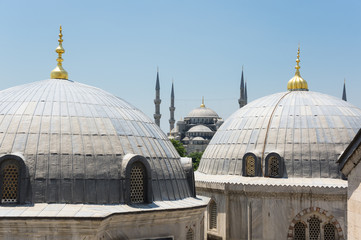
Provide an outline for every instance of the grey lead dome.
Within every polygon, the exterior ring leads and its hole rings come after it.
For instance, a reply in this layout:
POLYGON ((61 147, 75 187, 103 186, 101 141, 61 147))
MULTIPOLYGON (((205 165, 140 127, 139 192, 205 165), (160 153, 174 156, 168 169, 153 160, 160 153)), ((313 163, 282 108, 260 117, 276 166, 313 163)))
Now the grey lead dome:
POLYGON ((361 126, 361 110, 349 103, 331 96, 315 92, 305 91, 292 91, 279 93, 261 98, 250 103, 237 111, 227 119, 213 137, 203 155, 198 171, 206 174, 233 175, 242 175, 242 163, 245 153, 252 153, 260 160, 263 176, 265 171, 265 158, 270 153, 278 153, 284 165, 284 172, 282 177, 340 178, 337 161, 338 157, 351 141, 361 126))
POLYGON ((189 113, 188 112, 187 118, 219 118, 218 114, 213 110, 209 108, 204 107, 201 107, 194 109, 189 113))
POLYGON ((123 159, 126 154, 137 154, 145 157, 151 168, 152 195, 154 200, 169 200, 185 198, 192 195, 187 179, 180 162, 180 157, 163 132, 146 116, 140 111, 128 103, 100 89, 75 82, 55 79, 51 79, 14 87, 0 91, 0 155, 15 154, 22 158, 26 166, 26 176, 24 180, 26 187, 25 202, 56 202, 79 203, 124 203, 125 178, 122 174, 124 170, 123 159))

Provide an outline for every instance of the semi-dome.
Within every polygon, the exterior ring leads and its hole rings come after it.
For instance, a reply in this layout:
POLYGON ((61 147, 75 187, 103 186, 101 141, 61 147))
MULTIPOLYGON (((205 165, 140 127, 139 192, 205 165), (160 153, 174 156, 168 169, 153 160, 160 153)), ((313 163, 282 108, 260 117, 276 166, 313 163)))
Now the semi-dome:
POLYGON ((194 126, 187 131, 190 133, 213 133, 213 131, 208 127, 204 125, 198 125, 194 126))
POLYGON ((138 159, 144 166, 147 174, 148 192, 153 200, 179 199, 191 196, 191 191, 180 162, 180 157, 164 133, 143 113, 125 101, 101 89, 72 81, 57 79, 51 79, 14 87, 0 91, 0 156, 8 158, 19 158, 26 166, 27 172, 22 175, 25 192, 21 192, 21 202, 109 203, 122 203, 127 202, 129 179, 129 164, 138 159))
POLYGON ((206 140, 202 137, 196 137, 191 140, 195 141, 204 141, 206 140))
MULTIPOLYGON (((338 157, 349 144, 361 126, 361 110, 346 101, 321 93, 308 91, 307 84, 300 87, 296 87, 287 92, 282 92, 261 98, 250 103, 238 110, 227 119, 212 138, 202 157, 198 171, 207 174, 282 177, 289 177, 340 178, 337 161, 338 157)), ((299 75, 298 57, 295 76, 299 75)))

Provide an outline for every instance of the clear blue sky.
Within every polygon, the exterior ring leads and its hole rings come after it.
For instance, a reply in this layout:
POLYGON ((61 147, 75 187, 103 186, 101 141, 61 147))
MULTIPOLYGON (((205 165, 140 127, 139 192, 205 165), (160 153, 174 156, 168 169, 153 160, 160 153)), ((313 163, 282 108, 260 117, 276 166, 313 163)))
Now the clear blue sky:
POLYGON ((243 64, 248 86, 249 101, 277 92, 285 91, 288 80, 293 76, 298 43, 301 43, 301 75, 308 83, 310 90, 341 97, 344 77, 346 80, 348 101, 361 108, 361 81, 360 77, 361 35, 361 1, 232 1, 192 0, 172 1, 168 0, 138 1, 15 1, 0 1, 0 52, 1 89, 49 78, 50 72, 56 65, 56 52, 59 24, 63 25, 64 66, 72 80, 99 87, 116 95, 133 104, 153 119, 156 69, 160 69, 162 129, 168 131, 169 107, 171 82, 174 77, 176 101, 176 121, 188 114, 193 108, 199 107, 203 95, 207 106, 216 111, 221 117, 226 118, 238 108, 240 76, 243 64))

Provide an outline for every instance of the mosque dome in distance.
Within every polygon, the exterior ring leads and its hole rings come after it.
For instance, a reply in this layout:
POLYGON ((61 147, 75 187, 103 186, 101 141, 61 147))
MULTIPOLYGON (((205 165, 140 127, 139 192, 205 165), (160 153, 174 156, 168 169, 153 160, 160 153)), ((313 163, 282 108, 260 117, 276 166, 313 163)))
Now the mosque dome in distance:
POLYGON ((189 113, 188 114, 186 118, 219 118, 218 114, 213 110, 209 108, 205 107, 204 103, 204 99, 202 99, 202 103, 201 106, 195 109, 194 109, 189 113))

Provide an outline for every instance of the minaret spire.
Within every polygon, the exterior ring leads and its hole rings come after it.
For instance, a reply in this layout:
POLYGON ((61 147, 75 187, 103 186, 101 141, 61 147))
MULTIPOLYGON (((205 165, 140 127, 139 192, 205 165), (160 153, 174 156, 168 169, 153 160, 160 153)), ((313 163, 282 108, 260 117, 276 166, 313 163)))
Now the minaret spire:
POLYGON ((158 125, 160 128, 160 120, 161 116, 160 111, 160 105, 161 101, 160 96, 160 91, 159 74, 159 69, 157 68, 156 86, 155 88, 156 92, 156 98, 154 99, 155 107, 155 111, 154 118, 156 125, 158 125))
POLYGON ((248 98, 247 89, 247 79, 245 82, 245 95, 244 93, 245 99, 245 104, 249 103, 248 102, 248 98))
POLYGON ((247 104, 245 89, 244 77, 243 70, 243 65, 242 68, 241 80, 240 89, 240 97, 238 101, 239 103, 239 107, 241 108, 247 104))
POLYGON ((347 101, 346 93, 346 89, 345 80, 344 78, 344 84, 343 89, 342 100, 347 101))
POLYGON ((65 52, 65 50, 62 46, 63 38, 62 40, 63 35, 62 32, 62 28, 60 24, 60 26, 59 41, 58 39, 59 44, 55 51, 56 51, 57 54, 58 52, 57 65, 53 71, 52 69, 51 75, 51 79, 63 79, 67 80, 68 78, 68 74, 64 68, 62 66, 63 59, 62 58, 62 54, 66 53, 65 52))
POLYGON ((172 81, 171 96, 171 104, 169 108, 170 112, 170 117, 169 121, 170 125, 170 134, 171 132, 174 128, 175 121, 174 116, 175 109, 174 102, 175 99, 174 94, 174 81, 172 81))

